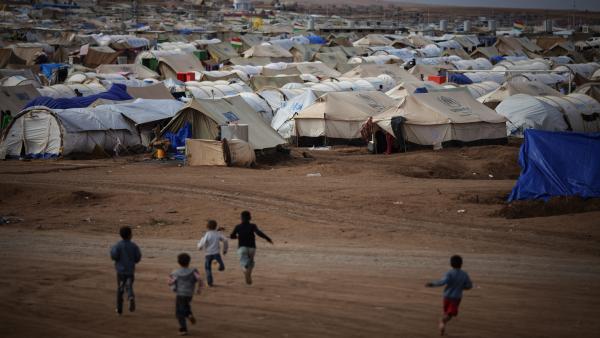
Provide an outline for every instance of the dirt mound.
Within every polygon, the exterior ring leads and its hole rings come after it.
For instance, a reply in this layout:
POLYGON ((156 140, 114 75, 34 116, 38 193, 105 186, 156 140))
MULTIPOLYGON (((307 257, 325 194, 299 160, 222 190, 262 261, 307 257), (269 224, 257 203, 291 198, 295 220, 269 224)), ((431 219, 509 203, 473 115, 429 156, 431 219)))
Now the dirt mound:
POLYGON ((479 147, 449 148, 438 151, 421 151, 413 153, 400 154, 398 164, 392 169, 395 173, 417 178, 446 179, 517 179, 521 170, 518 164, 518 148, 510 146, 481 146, 479 147))
POLYGON ((466 193, 459 193, 455 200, 476 204, 494 205, 501 204, 505 204, 509 194, 504 191, 492 191, 488 192, 480 192, 476 193, 472 192, 466 193))
POLYGON ((537 217, 544 217, 560 215, 580 213, 596 211, 600 211, 600 198, 588 199, 583 199, 579 197, 555 197, 546 202, 541 200, 529 201, 515 201, 503 207, 496 215, 510 219, 515 219, 537 217))

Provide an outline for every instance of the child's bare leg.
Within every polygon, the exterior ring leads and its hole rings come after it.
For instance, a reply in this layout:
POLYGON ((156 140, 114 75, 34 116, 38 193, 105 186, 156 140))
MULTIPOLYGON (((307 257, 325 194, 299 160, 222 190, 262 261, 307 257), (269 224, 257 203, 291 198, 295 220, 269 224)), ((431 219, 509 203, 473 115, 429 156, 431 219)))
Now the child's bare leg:
POLYGON ((450 315, 444 315, 441 319, 439 325, 440 334, 442 337, 445 333, 446 324, 451 320, 452 316, 450 315))

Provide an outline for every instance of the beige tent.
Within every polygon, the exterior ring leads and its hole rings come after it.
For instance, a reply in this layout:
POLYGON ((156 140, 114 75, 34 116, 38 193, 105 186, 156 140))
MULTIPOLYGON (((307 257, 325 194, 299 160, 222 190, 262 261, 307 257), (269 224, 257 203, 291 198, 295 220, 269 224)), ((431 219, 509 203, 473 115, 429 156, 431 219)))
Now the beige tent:
POLYGON ((425 88, 429 91, 436 90, 443 90, 444 87, 434 82, 428 81, 421 81, 416 80, 412 81, 403 82, 386 92, 387 95, 394 99, 399 101, 414 93, 418 88, 425 88))
POLYGON ((129 95, 136 99, 138 98, 147 99, 174 99, 170 92, 168 88, 162 83, 158 83, 149 86, 141 87, 127 87, 127 91, 129 95))
POLYGON ((254 76, 251 80, 251 84, 255 91, 259 91, 266 88, 280 88, 284 85, 290 83, 305 83, 298 75, 285 75, 283 76, 254 76))
POLYGON ((110 64, 100 65, 100 66, 96 68, 96 73, 103 74, 108 74, 121 73, 132 74, 136 79, 159 78, 159 74, 140 64, 116 64, 112 65, 110 64))
POLYGON ((308 62, 302 63, 295 64, 295 66, 301 74, 310 74, 315 76, 321 79, 334 78, 340 77, 341 73, 331 68, 324 63, 320 62, 308 62))
POLYGON ((159 58, 159 63, 158 67, 161 74, 164 79, 172 78, 175 79, 177 78, 177 73, 185 73, 194 71, 199 72, 205 70, 202 64, 194 54, 190 53, 188 54, 184 54, 164 55, 159 58))
POLYGON ((248 167, 253 165, 256 161, 256 156, 250 144, 242 140, 235 139, 220 141, 197 139, 186 139, 186 163, 190 166, 202 166, 206 165, 217 166, 237 166, 248 167))
POLYGON ((370 91, 354 92, 351 91, 347 92, 330 92, 322 96, 313 104, 298 112, 294 120, 296 133, 297 137, 322 137, 342 139, 356 139, 361 137, 360 131, 364 123, 372 116, 379 114, 395 104, 395 101, 382 92, 374 91, 370 91))
POLYGON ((161 131, 161 135, 168 131, 175 132, 179 130, 188 122, 191 126, 193 139, 200 139, 215 140, 219 134, 219 126, 235 124, 244 124, 248 125, 248 132, 249 142, 253 149, 258 150, 272 148, 285 143, 284 139, 273 129, 268 125, 264 121, 259 115, 240 95, 217 99, 195 99, 191 101, 177 113, 165 128, 161 131))
POLYGON ((469 55, 474 59, 481 58, 490 59, 494 57, 496 57, 500 55, 498 50, 495 46, 492 46, 488 47, 479 47, 469 55))
POLYGON ((222 43, 208 45, 207 50, 211 57, 218 63, 222 63, 228 60, 239 56, 238 52, 233 48, 229 42, 220 42, 222 43))
POLYGON ((266 57, 254 57, 249 59, 242 57, 234 57, 229 60, 230 63, 234 65, 239 65, 246 66, 244 65, 255 66, 264 66, 273 62, 272 61, 271 59, 266 57))
POLYGON ((396 64, 372 64, 366 63, 364 64, 360 64, 352 70, 348 72, 343 74, 342 77, 347 78, 357 78, 376 77, 382 74, 390 75, 397 83, 401 82, 412 81, 417 81, 417 78, 405 70, 400 65, 396 64))
POLYGON ((38 90, 31 84, 26 84, 24 85, 13 86, 7 87, 0 87, 0 110, 5 111, 9 111, 12 116, 16 116, 25 106, 28 103, 34 99, 40 96, 38 90))
POLYGON ((293 56, 293 62, 305 62, 312 61, 317 53, 321 47, 321 45, 315 44, 295 44, 290 50, 290 52, 293 56))
POLYGON ((354 42, 353 45, 356 46, 366 47, 373 46, 387 46, 391 45, 393 41, 389 39, 382 35, 376 34, 370 34, 354 42))
POLYGON ((343 52, 337 52, 331 53, 324 53, 320 52, 316 54, 314 60, 323 62, 325 64, 329 67, 333 69, 337 69, 341 66, 347 64, 348 59, 343 52))
POLYGON ((402 137, 409 142, 421 145, 432 145, 437 148, 441 146, 443 142, 454 141, 469 142, 490 139, 501 139, 506 137, 506 119, 484 105, 474 100, 470 93, 465 90, 453 90, 451 91, 438 91, 427 93, 410 95, 401 103, 374 117, 373 122, 390 134, 395 135, 391 122, 393 117, 401 117, 405 119, 402 129, 402 137))
POLYGON ((251 48, 243 53, 244 58, 260 57, 262 58, 266 57, 270 58, 274 62, 293 62, 293 55, 288 51, 277 45, 272 45, 262 44, 260 45, 256 45, 251 48))
POLYGON ((91 47, 87 48, 87 53, 83 59, 83 63, 86 67, 95 68, 101 65, 106 64, 111 64, 115 62, 120 53, 107 46, 100 47, 91 47))
POLYGON ((501 55, 514 56, 527 56, 521 44, 517 38, 505 36, 500 36, 502 37, 498 37, 496 42, 494 45, 501 55))

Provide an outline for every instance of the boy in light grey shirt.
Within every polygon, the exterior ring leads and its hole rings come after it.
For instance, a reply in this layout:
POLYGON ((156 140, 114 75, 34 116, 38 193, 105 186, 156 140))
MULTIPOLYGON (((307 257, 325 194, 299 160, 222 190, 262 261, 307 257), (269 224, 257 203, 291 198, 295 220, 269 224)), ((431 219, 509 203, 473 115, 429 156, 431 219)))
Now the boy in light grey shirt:
POLYGON ((197 293, 200 294, 202 284, 198 270, 196 269, 189 268, 191 258, 187 253, 178 254, 178 262, 181 268, 174 271, 170 276, 169 283, 176 295, 176 317, 180 325, 179 334, 183 336, 188 334, 186 320, 189 320, 191 324, 195 324, 196 321, 191 310, 191 304, 192 298, 196 289, 196 283, 198 284, 197 293))

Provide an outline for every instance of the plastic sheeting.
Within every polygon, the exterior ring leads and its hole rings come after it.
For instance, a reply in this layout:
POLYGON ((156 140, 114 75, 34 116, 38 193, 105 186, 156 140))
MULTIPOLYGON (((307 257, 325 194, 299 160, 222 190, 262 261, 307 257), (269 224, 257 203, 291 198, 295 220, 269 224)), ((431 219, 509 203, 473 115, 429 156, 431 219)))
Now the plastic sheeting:
POLYGON ((297 96, 288 101, 284 101, 271 121, 271 127, 277 131, 280 135, 286 139, 291 138, 295 134, 293 119, 298 112, 314 103, 317 99, 317 97, 312 90, 307 90, 302 94, 297 96))
POLYGON ((600 133, 584 134, 580 133, 554 132, 527 130, 525 134, 525 140, 521 148, 519 159, 519 163, 522 169, 521 174, 509 197, 508 201, 539 199, 547 200, 555 196, 578 196, 585 198, 600 197, 600 156, 600 133))
POLYGON ((568 126, 560 110, 554 106, 529 95, 521 94, 517 94, 506 99, 499 104, 496 108, 496 112, 504 116, 509 120, 507 123, 507 134, 514 136, 522 136, 526 129, 533 129, 551 131, 566 131, 568 126))
POLYGON ((42 96, 35 99, 28 103, 25 108, 36 106, 43 106, 54 109, 82 108, 87 107, 97 100, 101 99, 117 101, 129 100, 133 98, 126 92, 126 86, 118 84, 114 84, 108 91, 94 95, 70 98, 62 98, 56 99, 49 97, 42 96))

